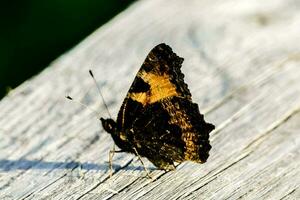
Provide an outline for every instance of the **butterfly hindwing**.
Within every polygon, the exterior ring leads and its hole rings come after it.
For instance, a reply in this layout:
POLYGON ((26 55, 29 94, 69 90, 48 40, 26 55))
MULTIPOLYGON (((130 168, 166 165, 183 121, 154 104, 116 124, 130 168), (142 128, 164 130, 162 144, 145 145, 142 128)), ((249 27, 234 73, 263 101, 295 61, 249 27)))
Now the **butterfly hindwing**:
POLYGON ((166 161, 165 166, 159 166, 159 168, 168 169, 175 162, 182 162, 186 160, 190 160, 201 163, 205 162, 208 157, 208 153, 211 147, 209 143, 209 132, 214 129, 214 126, 205 122, 202 115, 199 112, 198 106, 190 101, 179 97, 170 97, 164 99, 159 102, 149 105, 143 114, 137 119, 133 125, 133 142, 141 155, 146 157, 156 165, 156 161, 161 162, 161 160, 166 161))

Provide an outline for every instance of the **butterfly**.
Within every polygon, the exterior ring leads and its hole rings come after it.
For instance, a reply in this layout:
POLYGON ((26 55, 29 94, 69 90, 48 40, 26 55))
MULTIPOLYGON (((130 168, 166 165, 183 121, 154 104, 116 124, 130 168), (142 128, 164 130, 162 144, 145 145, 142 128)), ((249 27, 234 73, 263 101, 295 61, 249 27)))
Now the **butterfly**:
POLYGON ((209 143, 209 133, 216 127, 212 124, 205 122, 204 117, 200 112, 197 104, 192 102, 191 94, 186 83, 184 81, 184 75, 180 69, 184 59, 176 55, 168 45, 163 43, 156 46, 151 50, 138 72, 127 94, 119 111, 116 121, 110 118, 107 119, 101 118, 102 125, 105 131, 109 133, 117 146, 124 152, 132 153, 139 156, 145 157, 154 164, 157 168, 162 169, 167 171, 176 169, 174 162, 179 163, 186 161, 193 161, 199 163, 203 163, 207 160, 211 146, 209 143))

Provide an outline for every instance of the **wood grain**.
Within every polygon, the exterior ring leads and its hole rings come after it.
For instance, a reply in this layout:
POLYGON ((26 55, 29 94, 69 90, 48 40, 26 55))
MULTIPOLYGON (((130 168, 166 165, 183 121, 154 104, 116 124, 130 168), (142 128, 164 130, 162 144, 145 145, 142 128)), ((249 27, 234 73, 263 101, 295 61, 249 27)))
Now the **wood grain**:
POLYGON ((0 199, 183 199, 300 199, 300 45, 300 23, 299 2, 295 0, 238 1, 228 0, 188 0, 140 0, 53 62, 42 72, 14 90, 0 102, 0 199), (114 157, 114 174, 110 179, 108 169, 108 152, 114 143, 109 135, 104 132, 97 118, 109 116, 88 73, 88 69, 92 69, 112 115, 115 116, 137 71, 152 47, 161 42, 169 44, 178 55, 185 58, 182 69, 193 96, 193 101, 198 103, 201 111, 205 113, 205 120, 215 123, 216 129, 211 135, 212 149, 207 163, 201 165, 189 162, 182 163, 174 172, 157 171, 150 162, 145 162, 156 181, 148 180, 140 162, 133 155, 122 153, 114 157), (96 116, 88 110, 65 99, 65 95, 70 95, 99 112, 96 116))

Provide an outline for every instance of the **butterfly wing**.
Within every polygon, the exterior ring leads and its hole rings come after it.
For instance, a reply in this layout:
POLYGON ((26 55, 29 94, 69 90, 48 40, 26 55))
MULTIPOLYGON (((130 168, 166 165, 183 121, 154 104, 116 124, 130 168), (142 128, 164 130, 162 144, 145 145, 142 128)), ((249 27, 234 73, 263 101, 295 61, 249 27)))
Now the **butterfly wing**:
POLYGON ((205 162, 208 156, 208 152, 211 147, 208 140, 209 132, 215 129, 213 125, 205 122, 203 116, 199 111, 198 105, 192 102, 191 94, 187 86, 183 81, 184 76, 180 70, 183 59, 177 56, 170 47, 164 44, 160 44, 151 50, 139 71, 121 107, 117 121, 118 127, 135 147, 140 155, 145 156, 158 167, 164 169, 171 169, 174 161, 179 162, 186 160, 192 160, 198 162, 205 162))
POLYGON ((183 61, 183 58, 178 57, 167 44, 159 44, 151 50, 141 67, 136 76, 125 98, 118 114, 117 123, 120 130, 123 130, 131 127, 135 119, 139 116, 144 112, 144 108, 148 105, 170 96, 180 96, 184 98, 191 99, 191 95, 186 85, 183 80, 184 75, 180 72, 180 67, 183 61))
POLYGON ((158 167, 163 169, 172 165, 174 161, 179 163, 187 160, 191 160, 200 163, 202 163, 206 161, 209 155, 208 153, 211 148, 209 141, 209 133, 214 129, 213 125, 205 122, 203 116, 199 111, 198 105, 185 99, 178 97, 169 97, 147 106, 147 107, 144 111, 143 115, 137 118, 132 127, 133 143, 136 147, 141 155, 146 157, 158 167), (158 163, 164 163, 163 166, 158 163))

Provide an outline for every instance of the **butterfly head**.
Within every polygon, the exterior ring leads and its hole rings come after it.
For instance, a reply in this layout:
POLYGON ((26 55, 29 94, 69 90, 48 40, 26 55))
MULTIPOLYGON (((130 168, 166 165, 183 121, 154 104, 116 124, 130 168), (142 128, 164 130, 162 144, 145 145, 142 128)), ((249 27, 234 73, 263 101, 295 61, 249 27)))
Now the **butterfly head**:
POLYGON ((117 130, 117 125, 115 121, 111 119, 108 119, 100 118, 100 120, 102 123, 102 125, 105 131, 111 134, 114 134, 117 130))

